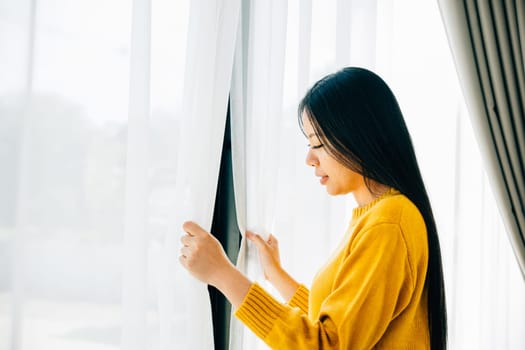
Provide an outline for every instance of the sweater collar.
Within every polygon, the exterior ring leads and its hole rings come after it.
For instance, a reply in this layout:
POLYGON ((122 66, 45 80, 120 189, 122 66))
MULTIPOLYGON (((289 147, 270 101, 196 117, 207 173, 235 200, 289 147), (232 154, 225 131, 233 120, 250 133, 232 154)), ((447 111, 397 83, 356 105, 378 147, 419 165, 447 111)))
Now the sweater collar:
POLYGON ((352 220, 356 220, 364 214, 374 206, 380 201, 383 199, 400 193, 399 191, 393 188, 391 188, 385 192, 381 195, 372 201, 365 205, 354 208, 352 212, 352 220))

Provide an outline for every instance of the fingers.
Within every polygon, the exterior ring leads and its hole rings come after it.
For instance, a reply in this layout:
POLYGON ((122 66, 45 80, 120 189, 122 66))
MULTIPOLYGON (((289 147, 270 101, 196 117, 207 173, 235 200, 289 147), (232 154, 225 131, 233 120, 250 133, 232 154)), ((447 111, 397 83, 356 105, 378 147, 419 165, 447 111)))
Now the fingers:
POLYGON ((183 224, 183 228, 187 235, 183 235, 180 237, 180 241, 183 247, 182 246, 181 252, 187 259, 191 256, 183 252, 188 253, 192 255, 198 251, 215 243, 214 240, 219 244, 215 237, 206 231, 199 225, 191 221, 188 221, 183 224))
POLYGON ((197 236, 201 235, 206 232, 203 228, 194 222, 192 221, 185 221, 182 226, 183 230, 191 236, 197 236))
POLYGON ((246 237, 251 241, 255 243, 258 248, 260 248, 264 247, 265 243, 266 243, 262 238, 261 236, 251 231, 246 231, 246 237))
POLYGON ((180 250, 181 255, 179 256, 185 258, 185 259, 189 257, 191 253, 191 251, 190 247, 186 246, 185 246, 180 249, 180 250))
POLYGON ((269 234, 268 239, 265 241, 260 235, 248 230, 246 232, 246 237, 255 243, 265 243, 271 246, 275 246, 278 245, 278 241, 276 237, 271 234, 269 234))
POLYGON ((271 246, 276 246, 278 245, 278 241, 271 233, 268 238, 267 243, 271 246))
POLYGON ((202 237, 202 233, 204 230, 197 224, 191 221, 187 221, 182 225, 183 229, 187 234, 180 237, 180 241, 183 245, 180 251, 179 261, 183 266, 187 267, 190 260, 192 256, 192 252, 196 249, 199 243, 199 238, 202 237))
POLYGON ((191 270, 191 269, 195 262, 195 260, 190 257, 184 255, 180 255, 179 257, 179 261, 181 265, 185 268, 189 270, 191 270))
POLYGON ((191 236, 189 235, 185 235, 180 238, 181 243, 185 246, 189 246, 189 245, 191 241, 191 236))
POLYGON ((182 266, 187 267, 186 261, 186 257, 185 257, 181 255, 180 257, 179 255, 179 261, 182 266))
POLYGON ((184 245, 180 250, 179 260, 182 265, 188 269, 195 263, 196 259, 199 260, 199 254, 200 248, 198 242, 192 242, 196 239, 193 237, 185 236, 181 238, 181 242, 184 239, 194 240, 187 245, 184 245))

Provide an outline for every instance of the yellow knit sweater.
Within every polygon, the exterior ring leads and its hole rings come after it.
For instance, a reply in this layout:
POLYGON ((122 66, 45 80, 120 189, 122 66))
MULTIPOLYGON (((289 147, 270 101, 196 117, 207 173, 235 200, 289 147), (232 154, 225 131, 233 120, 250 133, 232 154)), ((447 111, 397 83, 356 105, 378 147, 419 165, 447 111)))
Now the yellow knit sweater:
POLYGON ((354 209, 350 226, 338 248, 314 278, 310 291, 302 284, 287 304, 280 303, 257 284, 253 284, 243 302, 234 314, 273 349, 421 349, 430 349, 427 316, 427 289, 425 285, 428 255, 426 227, 418 208, 403 195, 392 189, 378 199, 364 207, 354 209))

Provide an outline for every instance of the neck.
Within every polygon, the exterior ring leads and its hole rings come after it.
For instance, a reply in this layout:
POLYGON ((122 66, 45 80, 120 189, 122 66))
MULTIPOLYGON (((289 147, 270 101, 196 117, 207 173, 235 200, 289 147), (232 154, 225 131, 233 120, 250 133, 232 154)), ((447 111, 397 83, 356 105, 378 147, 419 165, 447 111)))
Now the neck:
POLYGON ((371 182, 370 187, 372 191, 370 191, 366 185, 362 186, 358 189, 353 192, 354 197, 359 207, 365 206, 373 201, 382 195, 389 190, 389 187, 385 185, 373 182, 371 182))

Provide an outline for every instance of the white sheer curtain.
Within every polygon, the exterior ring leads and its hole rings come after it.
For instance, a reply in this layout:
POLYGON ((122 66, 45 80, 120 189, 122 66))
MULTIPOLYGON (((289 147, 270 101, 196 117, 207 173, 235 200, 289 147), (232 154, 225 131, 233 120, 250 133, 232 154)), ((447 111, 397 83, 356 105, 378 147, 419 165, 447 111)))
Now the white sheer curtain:
MULTIPOLYGON (((131 1, 0 0, 0 349, 212 349, 211 314, 205 286, 191 279, 177 262, 182 220, 194 219, 209 229, 213 207, 228 91, 231 85, 235 183, 240 227, 273 233, 279 238, 283 265, 306 286, 342 235, 354 204, 351 198, 329 198, 304 162, 306 143, 297 126, 296 105, 311 83, 344 65, 360 65, 377 70, 392 87, 406 116, 435 212, 442 244, 449 311, 451 349, 525 348, 525 288, 490 192, 464 107, 437 4, 433 0, 409 1, 377 0, 246 1, 239 32, 240 1, 216 0, 139 0, 131 1), (236 51, 234 81, 229 83, 236 51)), ((240 324, 232 323, 232 349, 263 347, 240 324)), ((243 242, 244 261, 254 268, 254 250, 243 242)), ((261 281, 260 272, 252 270, 253 278, 261 281)))
POLYGON ((168 230, 169 236, 165 237, 163 255, 164 276, 159 279, 164 286, 159 290, 166 291, 172 289, 164 296, 165 305, 159 304, 160 312, 165 314, 166 321, 171 321, 171 327, 164 326, 162 349, 171 349, 178 347, 185 349, 213 349, 213 332, 211 318, 211 306, 206 285, 187 275, 178 263, 180 230, 183 221, 192 219, 209 231, 211 227, 227 110, 228 95, 231 79, 234 49, 240 5, 240 1, 204 0, 191 2, 190 8, 181 121, 178 144, 178 157, 174 195, 175 199, 173 227, 168 230), (180 279, 174 284, 165 284, 174 275, 180 279), (174 322, 173 316, 179 320, 174 322))
POLYGON ((140 0, 130 1, 1 0, 0 6, 0 200, 0 349, 213 349, 211 310, 206 286, 195 281, 178 265, 182 221, 192 219, 209 228, 211 224, 224 128, 240 2, 215 0, 199 1, 140 0))
POLYGON ((383 1, 380 7, 391 8, 381 22, 385 30, 378 30, 379 42, 390 44, 377 46, 383 53, 377 57, 383 61, 377 68, 387 78, 398 97, 412 135, 422 172, 431 198, 440 236, 443 254, 449 318, 450 349, 474 348, 479 349, 522 349, 525 345, 525 286, 508 240, 483 168, 464 103, 437 2, 423 1, 416 3, 383 1))
MULTIPOLYGON (((288 0, 286 23, 286 39, 282 110, 280 121, 268 116, 265 123, 274 123, 273 140, 278 143, 278 150, 267 164, 245 162, 237 172, 236 184, 250 178, 249 172, 260 176, 259 167, 267 168, 265 175, 278 178, 273 191, 265 191, 263 199, 248 193, 240 200, 248 206, 276 198, 272 230, 280 242, 282 264, 298 279, 307 285, 346 229, 351 209, 355 204, 351 198, 329 198, 318 184, 311 170, 304 163, 306 141, 298 129, 296 107, 307 87, 326 74, 348 65, 358 65, 373 69, 383 76, 398 98, 414 142, 420 165, 434 209, 441 241, 448 301, 450 349, 479 348, 522 349, 525 343, 525 287, 495 206, 471 131, 437 4, 433 1, 354 0, 350 1, 310 1, 288 0), (278 175, 273 165, 279 159, 278 175)), ((238 325, 233 327, 231 335, 232 349, 240 349, 253 334, 238 325)), ((232 88, 232 93, 257 81, 249 74, 232 88)), ((252 63, 257 59, 238 48, 236 62, 244 58, 244 65, 252 63)), ((264 13, 250 14, 250 25, 242 25, 243 31, 255 24, 264 13)), ((242 128, 238 125, 232 136, 237 153, 242 143, 235 144, 235 137, 243 137, 242 128)), ((267 143, 271 133, 261 131, 256 140, 267 143)), ((251 348, 266 348, 261 342, 250 340, 251 348)), ((258 72, 266 73, 264 61, 257 61, 258 72)), ((270 30, 266 41, 281 42, 270 30)), ((239 123, 254 117, 245 109, 245 119, 236 119, 239 123)), ((277 16, 275 27, 282 27, 281 17, 277 16)), ((248 245, 247 255, 255 254, 255 249, 248 245)), ((256 95, 267 103, 273 103, 262 95, 256 95)), ((245 157, 250 157, 247 147, 245 157)))
MULTIPOLYGON (((282 106, 285 42, 287 2, 280 0, 256 0, 243 2, 242 18, 238 33, 234 74, 231 91, 232 159, 237 215, 239 227, 243 235, 247 228, 266 237, 274 230, 276 199, 276 187, 279 176, 279 157, 275 157, 279 149, 279 137, 282 127, 282 106)), ((263 283, 264 279, 260 270, 255 248, 243 238, 237 264, 253 280, 263 283)), ((236 319, 231 322, 232 333, 230 348, 235 349, 255 349, 260 341, 248 334, 244 337, 245 331, 236 319)))
MULTIPOLYGON (((294 252, 282 253, 283 263, 298 270, 295 277, 307 284, 315 271, 333 246, 338 242, 337 238, 344 231, 348 212, 344 210, 353 200, 342 198, 329 198, 321 187, 317 187, 312 171, 305 166, 306 142, 298 127, 296 109, 298 100, 304 93, 309 84, 335 68, 335 50, 325 50, 324 44, 335 48, 335 40, 330 41, 325 38, 335 38, 336 28, 326 26, 336 15, 336 1, 317 2, 314 12, 311 2, 284 1, 250 1, 245 3, 238 39, 232 91, 232 128, 233 156, 236 204, 241 232, 248 228, 265 236, 271 233, 277 235, 281 245, 289 247, 294 252), (322 53, 311 58, 310 48, 322 53), (318 247, 314 252, 305 251, 305 247, 318 247)), ((237 265, 246 272, 250 278, 262 284, 279 300, 279 295, 264 279, 258 265, 255 247, 243 241, 237 265)), ((250 349, 265 348, 264 344, 234 319, 232 323, 230 338, 231 349, 250 349)), ((347 21, 352 13, 348 12, 348 17, 337 18, 342 22, 347 21)))

